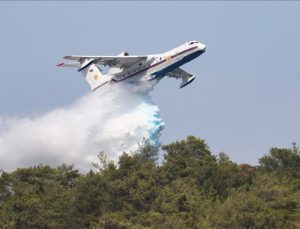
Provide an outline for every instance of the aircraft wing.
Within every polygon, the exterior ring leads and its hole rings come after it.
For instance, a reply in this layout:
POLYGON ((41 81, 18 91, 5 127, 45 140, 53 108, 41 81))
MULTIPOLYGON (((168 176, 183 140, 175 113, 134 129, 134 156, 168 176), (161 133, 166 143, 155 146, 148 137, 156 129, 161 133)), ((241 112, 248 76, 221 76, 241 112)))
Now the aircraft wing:
POLYGON ((196 77, 189 73, 188 73, 180 68, 177 68, 172 71, 171 71, 166 74, 170 77, 176 78, 176 79, 180 78, 182 79, 182 83, 180 84, 180 88, 182 88, 187 85, 191 83, 195 78, 196 77))
POLYGON ((135 63, 139 61, 146 60, 147 58, 147 56, 64 56, 63 59, 79 61, 80 62, 82 62, 86 60, 93 60, 94 63, 102 65, 115 66, 127 66, 135 63))

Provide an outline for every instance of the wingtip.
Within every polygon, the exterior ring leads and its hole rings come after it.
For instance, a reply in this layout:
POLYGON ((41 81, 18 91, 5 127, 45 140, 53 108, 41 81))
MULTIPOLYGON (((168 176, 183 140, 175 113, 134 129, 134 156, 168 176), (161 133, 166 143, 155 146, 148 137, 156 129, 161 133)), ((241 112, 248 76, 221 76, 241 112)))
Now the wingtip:
POLYGON ((56 66, 60 67, 64 65, 64 63, 60 63, 56 65, 56 66))
POLYGON ((190 77, 188 81, 185 83, 180 85, 180 89, 186 86, 194 81, 195 77, 196 76, 191 76, 193 77, 190 77))

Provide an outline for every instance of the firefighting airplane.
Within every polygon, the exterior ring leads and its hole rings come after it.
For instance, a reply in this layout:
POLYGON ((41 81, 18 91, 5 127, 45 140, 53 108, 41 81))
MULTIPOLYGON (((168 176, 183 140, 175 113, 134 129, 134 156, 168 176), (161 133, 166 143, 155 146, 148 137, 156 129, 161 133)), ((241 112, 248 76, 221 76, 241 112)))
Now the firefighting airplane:
POLYGON ((196 58, 205 52, 206 46, 198 41, 191 41, 162 54, 138 56, 136 55, 129 55, 128 52, 124 52, 116 56, 65 56, 63 59, 74 61, 75 62, 62 63, 58 64, 59 67, 74 67, 78 69, 78 72, 82 73, 89 84, 92 91, 110 82, 118 82, 125 81, 136 84, 156 79, 158 81, 165 76, 176 78, 176 79, 181 78, 182 80, 180 87, 181 88, 191 83, 196 77, 188 73, 180 68, 179 67, 188 62, 196 58), (108 66, 109 68, 107 74, 102 74, 101 66, 108 66))

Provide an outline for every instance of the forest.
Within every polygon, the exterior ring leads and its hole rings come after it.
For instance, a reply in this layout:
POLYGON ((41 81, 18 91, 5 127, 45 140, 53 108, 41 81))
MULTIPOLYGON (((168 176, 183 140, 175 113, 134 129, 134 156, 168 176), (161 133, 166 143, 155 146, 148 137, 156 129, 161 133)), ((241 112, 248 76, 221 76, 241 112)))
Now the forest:
POLYGON ((0 228, 31 229, 61 229, 65 228, 80 229, 130 229, 156 228, 177 229, 185 228, 202 229, 235 229, 239 228, 252 229, 281 229, 300 228, 300 151, 296 143, 292 143, 291 148, 272 148, 261 157, 257 166, 232 162, 226 153, 213 154, 204 140, 194 136, 189 136, 185 139, 165 145, 158 149, 145 140, 136 152, 124 152, 119 158, 118 162, 111 161, 104 152, 99 152, 98 161, 92 165, 93 169, 86 173, 79 172, 74 166, 63 164, 57 168, 42 164, 27 168, 19 168, 12 172, 0 171, 0 228), (165 154, 162 162, 158 163, 158 153, 160 149, 165 154))

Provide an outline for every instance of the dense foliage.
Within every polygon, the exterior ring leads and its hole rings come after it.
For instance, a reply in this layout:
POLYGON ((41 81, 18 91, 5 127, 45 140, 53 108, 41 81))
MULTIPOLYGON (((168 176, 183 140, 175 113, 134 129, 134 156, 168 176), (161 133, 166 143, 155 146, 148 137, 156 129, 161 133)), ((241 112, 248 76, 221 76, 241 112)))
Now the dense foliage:
POLYGON ((175 142, 162 147, 166 157, 161 165, 157 164, 157 149, 145 141, 137 153, 121 155, 117 165, 110 161, 102 151, 99 155, 99 162, 94 165, 95 169, 87 174, 81 174, 71 166, 63 165, 57 168, 44 165, 23 169, 19 169, 10 173, 2 171, 0 179, 0 228, 44 228, 50 229, 71 228, 75 229, 88 228, 122 229, 131 228, 205 228, 214 228, 218 229, 233 228, 285 228, 300 228, 300 151, 294 143, 290 149, 271 148, 269 153, 260 159, 260 165, 254 167, 247 164, 238 165, 230 160, 226 153, 221 153, 217 156, 213 155, 204 141, 190 135, 184 140, 175 142))

